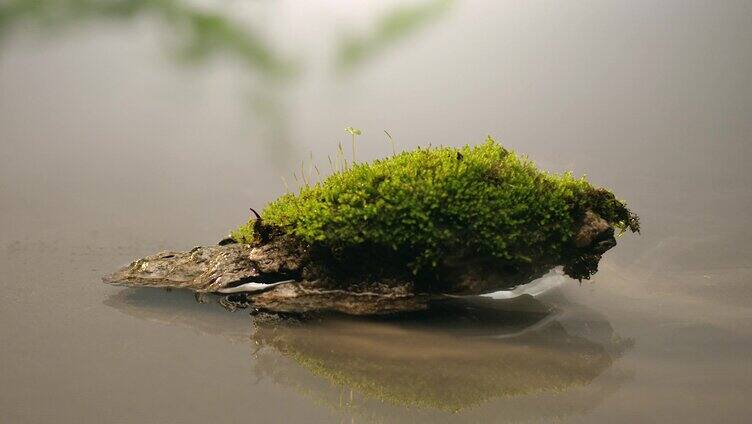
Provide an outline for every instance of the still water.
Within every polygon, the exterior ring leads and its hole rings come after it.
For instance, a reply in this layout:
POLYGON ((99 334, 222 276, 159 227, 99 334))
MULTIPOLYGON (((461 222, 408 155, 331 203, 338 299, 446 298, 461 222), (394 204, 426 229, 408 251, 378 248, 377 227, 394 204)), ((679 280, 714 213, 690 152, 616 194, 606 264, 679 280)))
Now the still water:
POLYGON ((153 0, 98 7, 109 2, 0 2, 0 423, 378 422, 749 422, 752 417, 752 246, 752 171, 752 8, 748 2, 487 2, 481 1, 365 2, 325 1, 193 2, 153 0), (101 285, 100 276, 135 258, 160 250, 214 243, 245 218, 249 207, 261 207, 294 184, 293 172, 312 156, 324 173, 347 125, 362 128, 358 159, 374 159, 391 153, 382 130, 392 133, 398 149, 479 142, 489 133, 552 172, 571 170, 613 190, 642 216, 643 235, 622 237, 590 282, 570 281, 536 299, 460 299, 440 304, 433 315, 417 314, 397 320, 330 316, 299 326, 255 327, 246 312, 227 312, 216 304, 197 304, 189 293, 125 289, 101 285))

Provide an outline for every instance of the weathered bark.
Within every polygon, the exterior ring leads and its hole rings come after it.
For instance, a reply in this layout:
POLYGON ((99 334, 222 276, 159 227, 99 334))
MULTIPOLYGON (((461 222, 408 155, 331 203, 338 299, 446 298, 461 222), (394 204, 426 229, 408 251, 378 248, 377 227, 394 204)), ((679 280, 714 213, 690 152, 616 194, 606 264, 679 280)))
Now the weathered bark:
POLYGON ((488 258, 478 258, 460 252, 446 258, 439 271, 440 278, 430 294, 405 276, 367 276, 349 275, 344 283, 330 273, 327 267, 317 263, 320 259, 312 255, 306 246, 283 236, 271 239, 260 245, 230 244, 198 247, 186 252, 166 251, 137 260, 114 273, 103 278, 104 282, 117 285, 190 289, 197 293, 214 293, 227 296, 223 304, 241 306, 251 305, 262 310, 293 313, 328 310, 358 315, 391 313, 426 309, 431 295, 472 295, 507 289, 532 281, 558 265, 564 265, 567 273, 576 278, 594 272, 602 254, 615 245, 613 228, 595 213, 589 211, 585 214, 568 254, 571 259, 563 263, 541 260, 522 267, 505 267, 488 258))
POLYGON ((279 239, 260 246, 237 244, 197 247, 185 252, 165 251, 135 261, 112 274, 103 277, 103 282, 115 285, 188 289, 198 293, 213 293, 228 296, 222 303, 229 307, 236 306, 244 307, 250 304, 259 309, 279 312, 294 313, 327 310, 357 315, 383 314, 427 309, 428 295, 415 292, 412 282, 406 281, 388 280, 377 282, 364 281, 350 288, 340 288, 332 285, 328 276, 304 270, 305 266, 310 259, 304 249, 289 248, 290 244, 279 239))
POLYGON ((315 284, 310 283, 305 284, 293 283, 285 283, 253 296, 251 300, 254 307, 265 310, 288 313, 312 312, 322 310, 335 311, 355 315, 368 315, 387 314, 399 312, 423 310, 428 308, 429 295, 422 293, 415 293, 411 283, 406 283, 398 286, 381 284, 374 284, 364 290, 334 289, 317 288, 315 284))
POLYGON ((247 245, 233 244, 234 245, 196 247, 188 251, 164 251, 135 261, 112 274, 103 277, 104 282, 117 285, 170 288, 182 288, 202 293, 218 292, 222 289, 240 281, 259 276, 255 262, 251 260, 251 247, 247 245))

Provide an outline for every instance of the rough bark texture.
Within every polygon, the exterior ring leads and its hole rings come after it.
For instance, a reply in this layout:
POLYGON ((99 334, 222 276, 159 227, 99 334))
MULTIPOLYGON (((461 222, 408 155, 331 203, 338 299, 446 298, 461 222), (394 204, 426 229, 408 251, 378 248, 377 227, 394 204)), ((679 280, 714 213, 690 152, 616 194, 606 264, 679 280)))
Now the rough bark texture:
POLYGON ((378 284, 371 285, 368 290, 325 289, 317 288, 315 284, 285 283, 251 297, 252 305, 258 309, 289 313, 299 313, 326 310, 356 315, 366 315, 389 314, 399 312, 424 310, 428 308, 429 295, 425 294, 415 293, 411 284, 407 283, 397 286, 378 284))
MULTIPOLYGON (((253 306, 259 309, 277 312, 296 313, 328 310, 357 315, 382 314, 426 309, 431 295, 472 295, 507 289, 530 282, 557 265, 563 265, 566 273, 575 278, 585 278, 595 271, 602 254, 615 245, 613 227, 595 213, 588 211, 584 216, 564 263, 548 262, 532 263, 524 268, 506 268, 496 260, 474 257, 470 254, 461 252, 446 258, 438 272, 439 278, 435 286, 426 289, 404 276, 333 275, 325 264, 305 246, 285 236, 274 237, 254 246, 243 244, 225 244, 214 246, 198 247, 186 252, 165 251, 137 260, 114 273, 103 278, 104 282, 117 285, 190 289, 197 293, 215 293, 225 296, 222 303, 231 306, 253 306)), ((379 261, 378 256, 366 260, 379 261)))
POLYGON ((188 251, 164 251, 135 261, 112 274, 105 276, 102 281, 110 284, 130 286, 173 288, 183 288, 202 293, 217 292, 221 289, 239 281, 259 276, 258 269, 255 262, 251 258, 252 249, 249 245, 233 244, 234 245, 196 247, 188 251))

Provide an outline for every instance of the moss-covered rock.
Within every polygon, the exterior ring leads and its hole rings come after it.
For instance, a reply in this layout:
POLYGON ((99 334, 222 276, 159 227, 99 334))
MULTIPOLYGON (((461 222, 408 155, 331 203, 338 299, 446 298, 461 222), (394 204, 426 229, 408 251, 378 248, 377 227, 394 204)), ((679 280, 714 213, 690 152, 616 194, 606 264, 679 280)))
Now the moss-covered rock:
POLYGON ((334 311, 357 315, 388 314, 429 309, 432 301, 448 295, 473 295, 509 289, 533 281, 559 265, 570 278, 587 279, 596 271, 602 255, 616 244, 615 229, 639 231, 639 220, 610 192, 569 174, 553 175, 539 171, 532 162, 513 153, 490 139, 476 147, 419 149, 367 164, 356 164, 296 193, 282 196, 216 246, 197 247, 186 252, 162 252, 139 259, 103 278, 106 283, 142 287, 183 288, 222 296, 222 304, 230 308, 252 306, 259 310, 287 313, 334 311))
POLYGON ((270 203, 261 213, 262 220, 253 220, 232 232, 232 238, 241 243, 255 243, 272 233, 289 235, 319 250, 331 253, 332 258, 352 259, 352 252, 368 255, 374 252, 398 262, 410 273, 425 276, 438 272, 446 258, 461 252, 464 257, 488 258, 515 270, 533 263, 560 264, 568 263, 571 269, 581 266, 585 269, 568 272, 576 278, 587 278, 594 270, 576 248, 575 238, 587 211, 595 212, 610 225, 620 230, 639 231, 638 218, 608 190, 594 187, 583 178, 575 178, 571 174, 555 175, 538 170, 533 162, 506 149, 489 137, 484 144, 473 147, 419 149, 369 163, 358 163, 294 194, 287 194, 270 203))

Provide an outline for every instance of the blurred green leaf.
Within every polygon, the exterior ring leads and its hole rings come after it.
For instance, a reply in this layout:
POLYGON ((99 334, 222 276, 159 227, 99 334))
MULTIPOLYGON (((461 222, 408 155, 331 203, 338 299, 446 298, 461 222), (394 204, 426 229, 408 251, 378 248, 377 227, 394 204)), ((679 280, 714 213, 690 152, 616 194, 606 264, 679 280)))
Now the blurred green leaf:
POLYGON ((449 8, 454 0, 432 0, 415 5, 408 5, 396 7, 379 18, 376 22, 375 28, 371 34, 363 35, 348 35, 341 40, 338 52, 338 65, 340 69, 347 70, 360 64, 386 49, 388 47, 406 38, 411 34, 442 16, 449 8))

